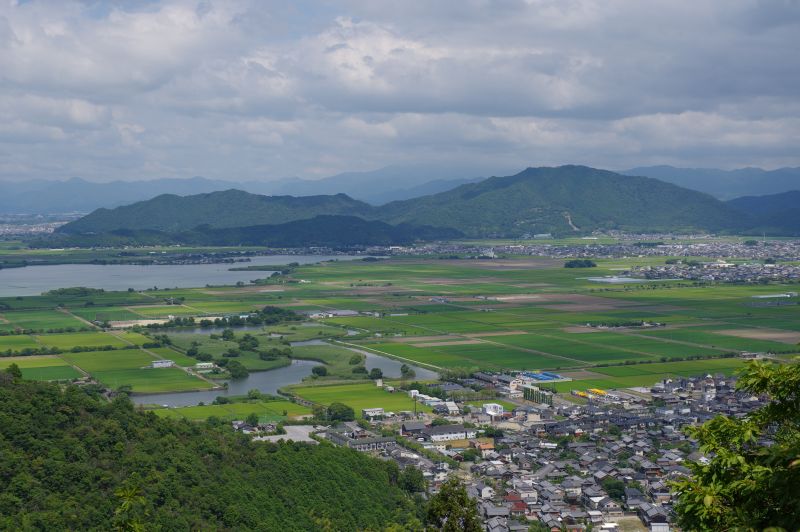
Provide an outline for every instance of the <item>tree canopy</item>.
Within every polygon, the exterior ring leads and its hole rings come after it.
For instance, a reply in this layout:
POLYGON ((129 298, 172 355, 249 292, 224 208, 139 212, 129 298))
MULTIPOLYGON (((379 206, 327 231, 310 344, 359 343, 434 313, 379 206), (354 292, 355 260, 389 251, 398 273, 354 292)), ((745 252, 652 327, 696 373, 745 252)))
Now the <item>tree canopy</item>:
POLYGON ((164 419, 138 409, 124 396, 109 402, 78 387, 20 381, 0 370, 0 530, 323 530, 382 530, 393 523, 402 526, 415 522, 418 509, 409 495, 396 485, 396 468, 352 450, 320 444, 254 442, 220 422, 196 423, 164 419))
POLYGON ((690 436, 698 440, 701 451, 711 459, 707 464, 695 462, 689 464, 693 477, 674 483, 673 487, 679 492, 679 500, 675 507, 679 525, 687 530, 760 530, 768 528, 796 530, 800 513, 800 363, 784 364, 753 361, 746 366, 737 383, 738 390, 752 394, 769 396, 771 402, 742 419, 718 416, 702 425, 688 429, 690 436))

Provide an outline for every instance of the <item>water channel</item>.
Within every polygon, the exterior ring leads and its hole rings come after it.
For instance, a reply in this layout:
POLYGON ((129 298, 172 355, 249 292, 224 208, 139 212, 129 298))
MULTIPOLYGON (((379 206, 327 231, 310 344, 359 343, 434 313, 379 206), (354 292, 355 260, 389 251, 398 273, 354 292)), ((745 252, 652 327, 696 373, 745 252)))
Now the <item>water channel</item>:
MULTIPOLYGON (((211 403, 217 396, 244 395, 251 389, 257 389, 263 393, 276 395, 279 388, 292 384, 300 383, 304 378, 311 374, 311 368, 321 363, 315 361, 294 359, 291 365, 269 371, 251 372, 248 378, 228 381, 228 389, 193 392, 136 395, 132 397, 133 402, 139 404, 153 404, 174 407, 196 405, 202 402, 206 404, 211 403)), ((366 358, 365 365, 368 370, 379 367, 386 377, 399 377, 403 362, 352 347, 352 350, 364 354, 366 358)), ((422 380, 437 379, 438 375, 432 370, 413 365, 406 364, 415 371, 416 378, 422 380)), ((324 340, 310 340, 302 342, 296 342, 291 345, 325 345, 324 340)))

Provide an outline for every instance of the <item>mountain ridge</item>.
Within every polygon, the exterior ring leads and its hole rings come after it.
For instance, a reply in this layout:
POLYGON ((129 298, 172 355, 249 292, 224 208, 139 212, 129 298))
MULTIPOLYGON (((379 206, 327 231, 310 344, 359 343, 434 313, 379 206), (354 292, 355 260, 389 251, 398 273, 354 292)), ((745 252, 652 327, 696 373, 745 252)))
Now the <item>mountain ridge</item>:
POLYGON ((673 231, 678 230, 723 231, 743 229, 744 215, 709 195, 683 188, 651 178, 630 176, 583 166, 569 165, 558 167, 529 168, 517 174, 490 178, 474 183, 463 184, 451 190, 375 207, 342 194, 299 197, 287 196, 262 196, 236 190, 187 196, 162 195, 150 200, 110 210, 100 209, 59 229, 61 234, 102 233, 117 230, 153 230, 171 233, 193 230, 202 225, 217 229, 284 223, 326 215, 358 216, 366 220, 384 222, 396 226, 404 224, 453 229, 469 237, 501 236, 514 237, 547 232, 565 234, 602 229, 673 231))

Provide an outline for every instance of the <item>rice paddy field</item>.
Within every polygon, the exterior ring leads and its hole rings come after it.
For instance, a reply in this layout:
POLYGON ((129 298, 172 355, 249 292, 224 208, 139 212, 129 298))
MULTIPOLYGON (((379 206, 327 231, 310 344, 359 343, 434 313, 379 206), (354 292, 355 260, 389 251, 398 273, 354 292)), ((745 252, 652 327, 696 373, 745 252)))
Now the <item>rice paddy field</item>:
MULTIPOLYGON (((130 292, 76 293, 0 298, 0 353, 16 360, 20 354, 37 355, 59 351, 46 365, 21 367, 30 378, 61 380, 88 374, 109 386, 132 385, 135 391, 201 389, 212 385, 176 367, 165 370, 142 369, 156 358, 167 358, 186 368, 197 362, 184 354, 192 346, 216 359, 239 344, 211 337, 209 331, 166 330, 175 348, 140 349, 160 330, 105 331, 95 323, 120 320, 136 326, 138 320, 171 317, 235 316, 270 305, 305 313, 333 313, 336 317, 320 318, 300 324, 266 326, 247 331, 236 331, 237 339, 246 332, 259 339, 260 348, 285 347, 287 342, 343 337, 369 351, 434 369, 497 370, 550 370, 576 373, 575 381, 557 384, 558 389, 646 386, 666 376, 733 372, 742 364, 738 354, 755 351, 784 361, 800 351, 800 306, 794 297, 779 306, 759 304, 755 297, 796 290, 796 285, 744 285, 688 283, 675 281, 596 284, 586 278, 613 275, 634 264, 662 264, 666 257, 597 260, 598 266, 588 271, 563 268, 563 260, 529 257, 488 260, 409 258, 373 261, 332 261, 300 266, 288 276, 253 286, 205 287, 130 292)), ((349 397, 355 408, 381 406, 393 410, 408 409, 409 401, 363 384, 344 383, 340 386, 302 386, 296 389, 301 396, 322 404, 349 397)), ((250 370, 267 370, 276 367, 275 361, 262 361, 256 352, 242 352, 238 360, 250 370)), ((333 370, 339 361, 334 357, 327 361, 333 370)))

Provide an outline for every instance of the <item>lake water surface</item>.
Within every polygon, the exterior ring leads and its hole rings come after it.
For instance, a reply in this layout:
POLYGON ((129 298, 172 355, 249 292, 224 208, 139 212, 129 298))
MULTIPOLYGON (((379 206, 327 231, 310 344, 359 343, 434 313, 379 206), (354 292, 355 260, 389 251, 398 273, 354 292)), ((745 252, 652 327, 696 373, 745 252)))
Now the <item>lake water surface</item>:
POLYGON ((253 256, 249 262, 234 263, 177 265, 100 265, 82 264, 42 265, 2 269, 0 273, 0 297, 38 295, 53 289, 80 286, 116 291, 123 291, 129 288, 140 290, 154 287, 163 288, 177 288, 200 287, 208 285, 233 285, 240 281, 247 283, 251 280, 268 277, 272 273, 268 271, 229 271, 233 267, 283 265, 293 262, 305 264, 329 260, 354 260, 362 257, 346 256, 294 255, 253 256))

